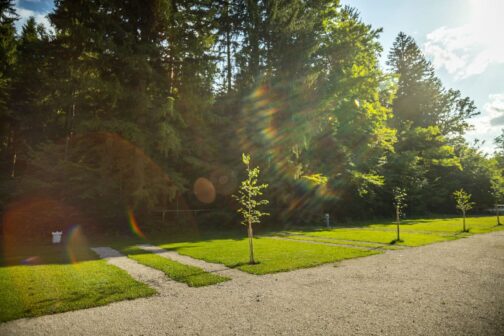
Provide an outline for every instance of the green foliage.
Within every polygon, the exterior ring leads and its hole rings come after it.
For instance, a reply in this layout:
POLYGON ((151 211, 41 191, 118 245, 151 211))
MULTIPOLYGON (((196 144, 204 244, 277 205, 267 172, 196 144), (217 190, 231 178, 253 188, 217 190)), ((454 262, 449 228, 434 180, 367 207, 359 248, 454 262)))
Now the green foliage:
POLYGON ((407 194, 405 188, 396 187, 393 189, 394 207, 395 207, 397 216, 396 221, 398 222, 400 221, 400 217, 404 214, 404 210, 407 206, 406 201, 407 194))
POLYGON ((16 39, 15 22, 18 18, 14 9, 14 4, 12 0, 0 0, 0 165, 3 169, 3 171, 8 170, 9 165, 12 161, 12 158, 15 153, 15 147, 11 132, 11 128, 13 128, 15 123, 15 118, 14 113, 10 110, 10 105, 12 101, 12 83, 15 76, 14 70, 16 63, 18 42, 16 39))
POLYGON ((21 195, 37 195, 42 194, 75 205, 83 212, 97 220, 108 222, 109 229, 114 227, 115 219, 123 217, 127 209, 142 210, 154 209, 162 198, 173 199, 180 184, 175 174, 167 174, 152 160, 147 157, 136 146, 112 133, 89 133, 85 135, 74 136, 68 143, 57 144, 50 142, 42 144, 29 153, 30 166, 25 173, 23 180, 19 183, 17 191, 21 195))
POLYGON ((469 127, 467 119, 476 115, 474 103, 468 98, 462 97, 460 92, 445 89, 435 74, 432 66, 425 58, 414 40, 405 34, 400 32, 390 52, 388 64, 398 80, 397 91, 392 103, 394 117, 390 122, 397 130, 397 141, 394 152, 388 155, 388 159, 382 170, 386 180, 384 192, 392 193, 394 186, 402 185, 409 191, 410 209, 413 213, 438 212, 445 212, 449 206, 446 201, 453 189, 450 184, 453 179, 442 178, 448 176, 461 176, 465 167, 461 157, 457 151, 460 145, 460 137, 469 127))
POLYGON ((260 211, 258 207, 269 204, 269 201, 264 199, 261 200, 257 198, 263 195, 263 190, 267 188, 269 184, 258 184, 258 178, 261 170, 257 167, 250 169, 250 162, 251 159, 250 154, 242 154, 242 161, 246 167, 247 178, 241 182, 237 195, 233 195, 233 198, 237 200, 241 207, 237 211, 243 217, 241 224, 248 226, 261 222, 260 218, 269 215, 269 213, 260 211))
MULTIPOLYGON (((241 152, 251 153, 262 169, 264 180, 269 186, 268 197, 276 211, 272 214, 279 225, 309 225, 325 211, 342 220, 347 217, 388 216, 394 187, 401 186, 408 190, 409 213, 418 214, 454 211, 449 195, 461 184, 478 200, 477 212, 493 206, 504 167, 503 138, 496 138, 498 149, 493 158, 461 140, 469 125, 469 118, 477 114, 473 101, 456 90, 445 88, 413 39, 400 32, 389 54, 389 71, 380 68, 380 29, 363 22, 355 8, 341 5, 339 1, 245 1, 195 0, 181 1, 159 0, 143 2, 56 0, 48 30, 30 18, 16 35, 14 24, 17 18, 12 0, 1 0, 0 9, 0 204, 6 208, 17 196, 47 195, 76 206, 97 221, 118 222, 124 219, 125 207, 133 208, 152 224, 158 209, 176 209, 175 198, 189 208, 195 207, 192 187, 195 180, 222 170, 239 171, 241 152)), ((230 192, 219 192, 213 205, 231 213, 230 198, 236 185, 230 184, 230 192)))
POLYGON ((464 216, 466 212, 472 209, 475 203, 470 201, 471 199, 471 194, 469 194, 462 189, 461 189, 454 192, 453 195, 455 199, 457 209, 458 209, 463 212, 464 216))
POLYGON ((251 155, 242 153, 242 161, 246 167, 247 178, 241 182, 237 195, 232 195, 234 199, 236 199, 241 207, 236 211, 241 215, 243 219, 241 223, 247 226, 247 230, 249 242, 249 264, 255 264, 253 242, 253 224, 260 223, 260 218, 270 214, 257 209, 263 205, 268 205, 269 201, 265 199, 261 200, 257 198, 263 195, 262 190, 267 188, 268 184, 258 184, 258 179, 260 172, 258 167, 251 169, 250 166, 251 155))
POLYGON ((491 182, 491 188, 495 203, 500 203, 504 202, 504 177, 501 175, 496 175, 498 176, 494 176, 491 182))
POLYGON ((304 175, 300 177, 303 178, 307 180, 316 185, 320 185, 322 186, 327 184, 328 180, 329 179, 325 176, 321 174, 317 173, 318 174, 304 175))
POLYGON ((467 232, 466 225, 466 212, 472 209, 475 203, 470 201, 471 197, 471 194, 469 194, 462 189, 461 189, 454 192, 453 195, 455 199, 456 203, 456 207, 462 212, 463 216, 463 232, 467 232))
POLYGON ((406 201, 407 194, 405 189, 404 188, 396 187, 393 190, 394 202, 394 206, 402 211, 403 211, 406 206, 407 206, 406 201))

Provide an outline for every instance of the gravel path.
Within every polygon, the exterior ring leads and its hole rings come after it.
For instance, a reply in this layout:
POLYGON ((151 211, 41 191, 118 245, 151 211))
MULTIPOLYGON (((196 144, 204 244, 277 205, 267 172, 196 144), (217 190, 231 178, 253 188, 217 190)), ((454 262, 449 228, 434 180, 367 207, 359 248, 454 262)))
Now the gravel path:
POLYGON ((504 335, 504 232, 496 232, 458 240, 398 251, 389 251, 383 254, 289 272, 234 280, 198 289, 180 285, 153 297, 115 303, 105 306, 31 319, 22 319, 0 325, 0 335, 305 335, 504 335))

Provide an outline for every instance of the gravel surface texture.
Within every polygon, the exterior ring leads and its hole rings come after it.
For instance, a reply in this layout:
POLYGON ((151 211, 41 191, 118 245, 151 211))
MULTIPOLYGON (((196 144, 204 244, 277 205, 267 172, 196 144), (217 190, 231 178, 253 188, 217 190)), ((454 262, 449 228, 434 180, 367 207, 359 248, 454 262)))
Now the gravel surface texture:
MULTIPOLYGON (((500 335, 504 335, 504 232, 496 232, 453 241, 413 248, 306 269, 262 276, 243 276, 217 285, 199 288, 191 288, 166 279, 157 278, 156 271, 143 280, 167 283, 155 285, 160 294, 154 297, 119 302, 100 307, 29 319, 21 319, 0 325, 0 335, 258 335, 500 335)), ((126 268, 135 267, 135 263, 124 266, 124 258, 107 251, 110 262, 126 268)), ((142 280, 138 273, 135 278, 142 280)))

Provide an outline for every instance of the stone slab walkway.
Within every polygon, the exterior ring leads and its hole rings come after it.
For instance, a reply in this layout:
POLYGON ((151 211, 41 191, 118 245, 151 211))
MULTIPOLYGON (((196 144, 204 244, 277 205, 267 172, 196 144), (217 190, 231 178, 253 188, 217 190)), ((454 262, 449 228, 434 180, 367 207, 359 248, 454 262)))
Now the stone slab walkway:
POLYGON ((118 267, 126 271, 136 280, 147 284, 158 291, 159 294, 168 293, 177 290, 186 285, 173 281, 166 276, 163 272, 141 264, 123 255, 116 250, 109 247, 96 247, 91 249, 96 252, 100 258, 106 259, 108 263, 118 267))
POLYGON ((174 251, 168 251, 153 245, 146 244, 138 245, 141 248, 152 253, 155 253, 161 256, 184 264, 193 266, 198 267, 208 272, 216 273, 220 275, 226 276, 236 280, 240 279, 243 280, 250 280, 254 278, 254 276, 248 273, 243 272, 237 269, 232 269, 225 266, 221 264, 210 263, 202 260, 192 258, 192 257, 181 255, 174 251))

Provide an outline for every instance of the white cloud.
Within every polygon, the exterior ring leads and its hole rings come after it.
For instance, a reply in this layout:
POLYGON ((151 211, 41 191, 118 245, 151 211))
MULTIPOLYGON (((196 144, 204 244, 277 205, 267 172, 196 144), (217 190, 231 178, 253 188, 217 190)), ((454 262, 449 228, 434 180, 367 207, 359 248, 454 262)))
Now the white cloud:
POLYGON ((502 43, 502 33, 504 29, 504 20, 500 17, 504 10, 504 2, 499 0, 485 0, 475 1, 471 0, 468 7, 472 15, 471 19, 467 24, 457 27, 440 27, 427 35, 427 39, 423 47, 426 56, 430 58, 435 68, 439 69, 443 68, 457 79, 464 79, 485 72, 488 67, 493 64, 504 64, 504 43, 502 43))
POLYGON ((497 94, 493 95, 490 95, 490 102, 484 105, 484 109, 487 114, 490 121, 490 125, 496 127, 500 128, 504 127, 504 94, 497 94))
MULTIPOLYGON (((15 1, 15 8, 16 12, 19 16, 19 20, 17 20, 16 25, 16 29, 20 32, 22 27, 30 17, 34 17, 36 22, 44 25, 47 29, 51 29, 51 25, 47 16, 48 12, 40 12, 20 7, 19 1, 15 1)), ((39 2, 37 1, 30 1, 33 2, 39 2)))
POLYGON ((497 94, 492 94, 488 96, 489 100, 483 107, 482 114, 471 120, 474 127, 474 129, 467 133, 469 139, 476 139, 484 140, 485 144, 482 149, 489 153, 493 152, 493 142, 496 137, 500 135, 504 125, 504 93, 497 94))

